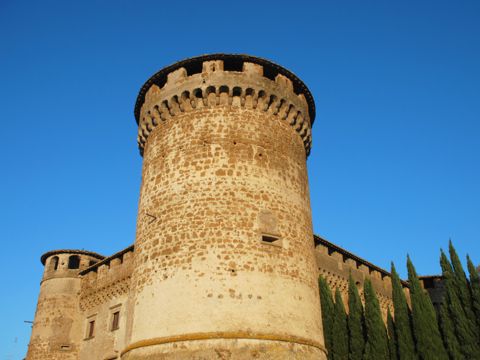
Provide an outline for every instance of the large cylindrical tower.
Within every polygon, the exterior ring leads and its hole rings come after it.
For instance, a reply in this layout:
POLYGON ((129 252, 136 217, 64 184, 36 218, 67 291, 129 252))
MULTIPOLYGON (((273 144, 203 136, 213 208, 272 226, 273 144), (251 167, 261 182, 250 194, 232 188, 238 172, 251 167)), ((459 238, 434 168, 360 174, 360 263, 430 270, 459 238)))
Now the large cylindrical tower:
POLYGON ((325 359, 310 207, 306 160, 311 144, 311 127, 315 114, 313 98, 304 84, 291 72, 267 60, 243 55, 215 54, 184 60, 162 70, 149 79, 140 91, 135 111, 139 127, 139 147, 144 157, 135 249, 135 265, 132 277, 132 296, 133 312, 129 345, 122 353, 122 359, 252 359, 325 359))
POLYGON ((80 281, 79 272, 103 258, 101 255, 83 250, 58 250, 45 253, 40 259, 45 268, 40 287, 40 291, 26 360, 78 360, 80 343, 84 337, 83 320, 80 316, 79 301, 80 281))

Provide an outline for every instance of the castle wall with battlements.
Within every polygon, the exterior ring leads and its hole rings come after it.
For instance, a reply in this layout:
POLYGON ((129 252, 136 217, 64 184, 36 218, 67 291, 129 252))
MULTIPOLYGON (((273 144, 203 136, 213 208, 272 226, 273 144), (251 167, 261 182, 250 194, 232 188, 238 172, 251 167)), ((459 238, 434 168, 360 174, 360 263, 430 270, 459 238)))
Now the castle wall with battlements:
MULTIPOLYGON (((72 342, 67 335, 70 330, 59 324, 55 342, 47 345, 61 350, 59 359, 73 359, 86 360, 97 359, 108 360, 119 359, 122 351, 127 345, 129 322, 131 322, 132 307, 128 296, 130 289, 135 247, 131 246, 119 252, 101 260, 97 259, 94 265, 89 266, 86 260, 82 271, 72 270, 72 276, 80 282, 76 283, 74 302, 70 305, 78 315, 71 323, 76 322, 77 341, 72 342), (90 321, 96 322, 93 336, 88 335, 90 321), (118 325, 114 327, 114 315, 117 311, 119 318, 118 325)), ((318 236, 314 236, 316 262, 319 276, 324 276, 332 289, 339 288, 347 306, 347 298, 348 278, 351 273, 359 288, 360 293, 363 294, 363 283, 366 278, 371 279, 378 296, 382 311, 385 318, 387 309, 392 311, 391 288, 390 274, 386 271, 318 236)), ((53 270, 53 263, 48 261, 44 278, 62 278, 62 270, 53 270)), ((48 301, 41 303, 42 308, 48 308, 52 315, 59 303, 48 301)), ((35 349, 31 350, 28 359, 46 359, 42 357, 35 357, 35 349)), ((69 254, 62 256, 65 268, 69 254)), ((440 296, 438 290, 434 296, 438 300, 440 296)), ((162 309, 152 309, 152 311, 162 311, 162 309)), ((408 295, 408 287, 404 288, 408 295)), ((50 353, 51 359, 56 358, 50 353)))

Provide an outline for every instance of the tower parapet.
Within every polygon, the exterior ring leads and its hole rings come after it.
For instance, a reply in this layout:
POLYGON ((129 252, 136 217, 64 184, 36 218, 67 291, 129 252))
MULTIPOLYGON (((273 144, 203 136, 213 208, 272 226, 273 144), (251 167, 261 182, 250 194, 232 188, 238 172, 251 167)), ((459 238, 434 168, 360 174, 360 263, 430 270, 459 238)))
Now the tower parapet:
POLYGON ((292 73, 269 61, 249 56, 217 54, 185 60, 162 70, 151 78, 140 91, 135 112, 139 126, 138 139, 140 150, 144 157, 131 288, 132 319, 128 344, 121 359, 170 359, 215 358, 221 355, 241 359, 260 358, 325 359, 311 218, 306 159, 311 147, 311 127, 315 113, 313 98, 304 84, 292 73))
POLYGON ((104 258, 101 255, 83 250, 58 250, 45 253, 41 258, 41 262, 45 267, 40 290, 27 356, 27 360, 78 360, 79 346, 83 335, 82 322, 80 318, 79 303, 80 278, 78 275, 81 270, 104 258))
POLYGON ((315 114, 315 107, 312 95, 304 83, 289 71, 275 64, 263 59, 245 55, 215 54, 185 60, 163 69, 151 77, 143 86, 137 99, 135 114, 138 125, 138 143, 142 155, 149 135, 157 125, 173 117, 192 111, 220 106, 225 106, 252 109, 270 114, 292 126, 301 137, 308 155, 311 148, 311 127, 315 114))

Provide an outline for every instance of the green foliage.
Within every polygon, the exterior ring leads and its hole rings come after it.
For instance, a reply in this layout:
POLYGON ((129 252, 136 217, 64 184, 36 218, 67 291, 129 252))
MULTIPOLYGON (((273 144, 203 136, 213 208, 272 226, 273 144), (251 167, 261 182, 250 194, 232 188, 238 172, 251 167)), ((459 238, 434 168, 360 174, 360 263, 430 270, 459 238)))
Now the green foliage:
POLYGON ((348 338, 347 321, 347 317, 344 306, 340 291, 336 288, 335 297, 334 312, 333 323, 332 346, 332 360, 347 360, 349 351, 348 348, 348 338))
POLYGON ((448 359, 438 327, 436 314, 430 299, 421 286, 415 269, 409 257, 407 257, 407 264, 412 306, 412 323, 417 346, 417 351, 420 359, 425 360, 439 360, 448 359))
POLYGON ((472 304, 470 295, 469 290, 469 286, 467 278, 462 265, 450 239, 449 244, 449 251, 451 263, 453 268, 454 282, 456 287, 456 291, 463 307, 465 312, 465 315, 469 318, 473 318, 472 304))
POLYGON ((439 315, 439 324, 442 335, 443 341, 446 349, 451 360, 462 360, 463 358, 457 338, 454 332, 453 324, 449 313, 447 304, 443 303, 440 308, 439 315))
MULTIPOLYGON (((476 336, 476 325, 474 315, 469 315, 472 310, 468 311, 467 306, 461 301, 465 291, 469 292, 468 283, 458 278, 465 275, 457 257, 453 249, 453 255, 452 260, 456 259, 456 269, 451 264, 442 250, 440 261, 445 287, 445 297, 444 301, 448 310, 448 315, 450 315, 457 340, 461 345, 460 349, 464 357, 468 359, 480 359, 480 353, 476 336)), ((447 348, 454 347, 452 344, 447 344, 447 348)), ((450 253, 452 257, 452 249, 450 253)), ((467 301, 471 303, 471 299, 467 301)))
POLYGON ((349 349, 349 360, 356 360, 361 359, 363 354, 365 345, 364 318, 363 306, 354 280, 350 274, 349 280, 348 297, 349 312, 347 321, 348 323, 349 349))
POLYGON ((451 241, 449 245, 450 261, 442 250, 440 259, 445 289, 444 300, 437 315, 427 292, 423 289, 411 260, 407 257, 408 276, 410 285, 411 310, 408 305, 406 296, 400 279, 392 262, 392 296, 394 308, 394 318, 388 311, 387 318, 387 330, 383 321, 378 300, 370 280, 364 280, 365 307, 363 307, 356 284, 350 274, 349 280, 348 299, 349 313, 347 317, 340 291, 336 290, 334 303, 331 291, 325 279, 320 276, 319 283, 325 344, 328 351, 328 360, 387 360, 443 360, 480 359, 480 277, 470 258, 466 256, 470 278, 468 279, 451 241))
POLYGON ((475 313, 475 316, 477 320, 477 325, 480 329, 480 280, 479 275, 469 256, 467 254, 467 262, 470 278, 470 284, 472 300, 472 307, 475 313))
POLYGON ((366 279, 364 284, 365 304, 365 312, 366 334, 367 341, 365 347, 363 360, 380 360, 389 359, 389 355, 386 330, 381 315, 379 303, 370 280, 366 279))
MULTIPOLYGON (((466 317, 468 322, 467 323, 469 330, 474 338, 478 338, 478 332, 472 301, 470 289, 470 285, 468 282, 465 272, 454 247, 450 239, 449 244, 449 249, 450 259, 453 267, 456 290, 466 317)), ((476 354, 480 360, 480 349, 477 348, 477 352, 476 354)))
POLYGON ((324 278, 320 276, 319 279, 319 289, 320 293, 321 307, 323 326, 325 345, 328 352, 328 359, 332 359, 332 344, 334 305, 332 295, 330 288, 328 284, 324 278))
POLYGON ((388 339, 388 343, 390 358, 390 360, 397 360, 398 358, 397 345, 394 322, 392 317, 390 311, 388 311, 387 316, 387 321, 388 339))
POLYGON ((413 336, 411 317, 411 313, 407 303, 406 298, 401 281, 393 263, 391 264, 392 286, 392 294, 394 309, 394 319, 398 352, 398 360, 407 360, 416 359, 417 357, 415 349, 415 344, 413 336))

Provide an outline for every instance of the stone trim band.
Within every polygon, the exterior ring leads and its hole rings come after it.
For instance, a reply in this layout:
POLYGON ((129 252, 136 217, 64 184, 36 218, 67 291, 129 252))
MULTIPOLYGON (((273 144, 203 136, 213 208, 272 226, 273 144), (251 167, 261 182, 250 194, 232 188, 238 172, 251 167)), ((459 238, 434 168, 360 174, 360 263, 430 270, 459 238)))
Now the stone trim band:
POLYGON ((320 343, 300 337, 265 333, 255 333, 238 331, 236 332, 211 332, 195 333, 165 337, 161 337, 138 341, 129 345, 121 352, 121 356, 123 356, 130 351, 136 349, 148 346, 159 345, 176 342, 219 339, 234 339, 241 340, 239 339, 252 340, 263 340, 285 342, 315 347, 327 354, 326 348, 320 343))

